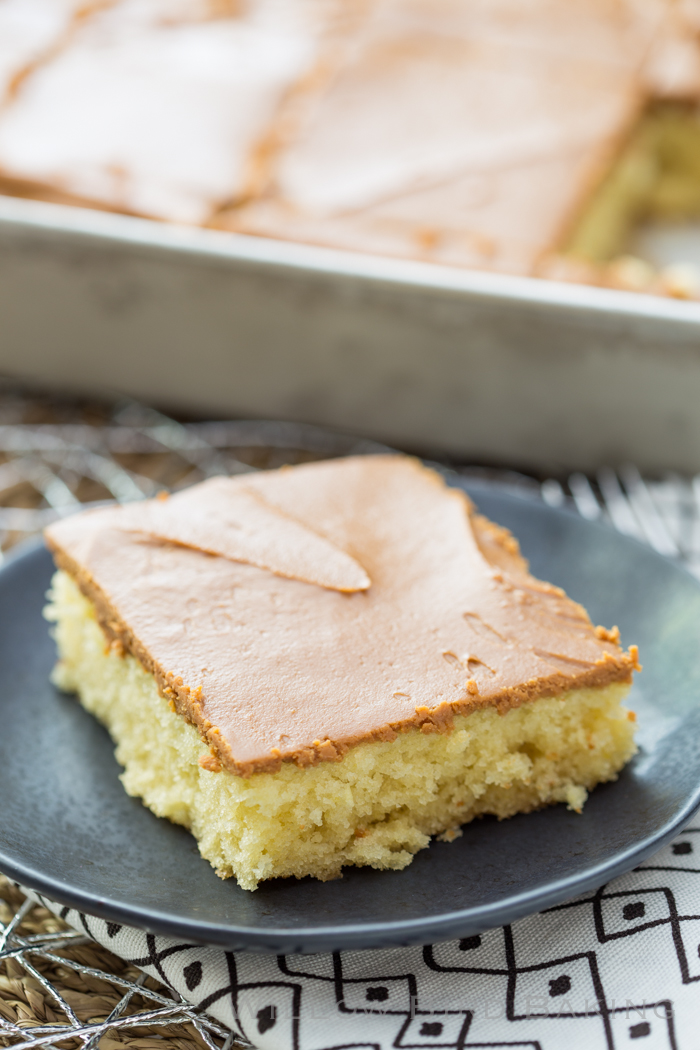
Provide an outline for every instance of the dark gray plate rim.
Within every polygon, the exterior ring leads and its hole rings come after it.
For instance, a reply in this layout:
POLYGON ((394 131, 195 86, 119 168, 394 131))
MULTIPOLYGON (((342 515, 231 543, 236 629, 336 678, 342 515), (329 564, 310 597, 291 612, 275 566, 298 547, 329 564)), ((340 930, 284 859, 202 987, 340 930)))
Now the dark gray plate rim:
MULTIPOLYGON (((525 915, 554 906, 601 885, 633 868, 667 843, 684 828, 700 805, 700 775, 697 783, 667 821, 656 825, 652 832, 604 860, 568 877, 552 879, 533 889, 508 894, 494 902, 473 907, 450 908, 442 913, 413 919, 364 922, 311 927, 267 926, 259 929, 233 922, 215 923, 202 918, 195 920, 165 909, 147 908, 74 886, 33 865, 27 858, 18 859, 0 846, 0 870, 11 879, 63 905, 115 922, 199 943, 221 946, 230 949, 278 953, 313 952, 395 945, 422 944, 466 936, 511 922, 525 915)), ((688 582, 700 593, 700 583, 682 568, 672 564, 633 539, 618 537, 620 541, 663 566, 669 572, 688 582)), ((494 493, 516 506, 533 506, 532 498, 486 483, 469 483, 468 488, 476 498, 494 493)), ((584 520, 568 510, 550 508, 536 501, 543 514, 566 518, 595 533, 610 535, 609 526, 584 520)), ((27 564, 43 551, 41 544, 25 544, 0 570, 0 586, 9 567, 27 564)))
POLYGON ((529 914, 547 909, 604 884, 614 878, 627 872, 668 843, 685 827, 700 806, 700 786, 673 821, 632 848, 589 870, 585 877, 576 876, 551 882, 546 888, 536 893, 513 894, 492 905, 449 911, 438 917, 398 922, 349 924, 335 927, 330 925, 312 933, 296 929, 268 927, 259 935, 249 927, 230 924, 223 926, 204 921, 194 922, 152 909, 142 909, 73 888, 30 866, 13 862, 0 851, 0 870, 22 886, 44 895, 59 904, 111 921, 201 944, 216 945, 233 950, 250 950, 278 954, 283 946, 285 954, 335 951, 392 945, 426 944, 464 937, 513 922, 529 914), (307 946, 312 939, 316 947, 307 946))

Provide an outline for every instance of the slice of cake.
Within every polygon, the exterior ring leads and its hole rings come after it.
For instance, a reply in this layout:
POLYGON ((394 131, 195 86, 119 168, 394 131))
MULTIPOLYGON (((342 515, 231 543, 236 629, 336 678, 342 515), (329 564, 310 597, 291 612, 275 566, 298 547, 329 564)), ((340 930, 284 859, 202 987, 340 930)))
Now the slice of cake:
POLYGON ((505 817, 559 801, 579 810, 593 785, 613 778, 634 753, 633 715, 621 706, 637 664, 636 649, 620 650, 617 631, 592 626, 586 612, 559 589, 532 577, 512 535, 477 514, 464 494, 412 459, 396 456, 350 458, 234 478, 215 478, 167 499, 89 511, 50 526, 46 538, 58 564, 49 607, 60 655, 54 679, 106 725, 116 742, 124 787, 158 814, 189 828, 217 872, 248 889, 276 876, 335 878, 345 864, 402 869, 436 832, 452 839, 461 825, 484 813, 505 817))

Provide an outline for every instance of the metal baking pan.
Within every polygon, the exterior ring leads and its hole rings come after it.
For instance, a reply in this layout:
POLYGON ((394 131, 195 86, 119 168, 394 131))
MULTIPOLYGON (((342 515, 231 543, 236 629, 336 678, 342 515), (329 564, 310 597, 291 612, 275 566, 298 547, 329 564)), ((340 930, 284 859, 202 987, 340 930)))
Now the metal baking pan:
POLYGON ((70 391, 97 394, 127 393, 158 404, 201 414, 276 417, 336 426, 408 449, 494 463, 503 462, 549 470, 594 467, 633 459, 645 472, 700 471, 700 304, 576 285, 484 273, 200 229, 177 227, 108 213, 0 197, 0 372, 70 391))

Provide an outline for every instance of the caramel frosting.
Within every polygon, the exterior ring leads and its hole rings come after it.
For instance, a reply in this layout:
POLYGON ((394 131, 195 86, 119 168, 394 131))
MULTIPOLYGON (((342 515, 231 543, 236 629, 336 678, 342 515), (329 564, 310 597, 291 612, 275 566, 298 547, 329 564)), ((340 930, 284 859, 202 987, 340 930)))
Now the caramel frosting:
POLYGON ((171 498, 130 507, 116 516, 118 527, 238 562, 246 563, 279 575, 343 592, 366 590, 371 583, 363 567, 346 552, 265 500, 262 493, 242 484, 231 485, 229 478, 214 478, 171 498))
POLYGON ((23 77, 9 104, 0 111, 0 173, 8 179, 44 184, 71 196, 142 215, 188 223, 205 223, 213 208, 245 195, 255 148, 264 128, 272 121, 286 92, 312 69, 317 59, 323 19, 312 12, 310 0, 259 0, 254 4, 221 4, 223 17, 208 17, 218 6, 201 0, 105 0, 84 7, 95 9, 74 23, 72 31, 23 77))
POLYGON ((19 78, 62 39, 73 22, 79 8, 84 6, 83 0, 1 0, 0 5, 0 107, 9 101, 19 78))
MULTIPOLYGON (((655 41, 671 12, 664 0, 478 0, 377 0, 367 21, 338 68, 331 84, 309 101, 295 137, 278 156, 267 192, 222 216, 220 224, 239 231, 512 273, 531 274, 562 240, 594 188, 608 170, 618 149, 651 93, 646 68, 655 41)), ((684 40, 697 52, 697 40, 686 28, 684 40)))
POLYGON ((700 97, 699 0, 124 0, 0 0, 0 190, 253 234, 519 274, 545 273, 648 102, 658 98, 696 100, 700 97))
POLYGON ((556 587, 532 577, 512 535, 478 515, 464 494, 412 459, 397 456, 355 457, 233 478, 216 478, 163 501, 88 511, 50 526, 45 536, 59 566, 69 572, 93 603, 108 639, 122 651, 131 652, 154 677, 175 710, 198 727, 217 762, 240 776, 279 769, 284 760, 304 766, 341 758, 348 748, 362 741, 394 739, 397 733, 418 726, 423 732, 450 731, 454 717, 490 704, 504 714, 510 707, 575 688, 629 679, 637 663, 635 648, 624 654, 617 643, 617 632, 593 627, 584 609, 556 587))

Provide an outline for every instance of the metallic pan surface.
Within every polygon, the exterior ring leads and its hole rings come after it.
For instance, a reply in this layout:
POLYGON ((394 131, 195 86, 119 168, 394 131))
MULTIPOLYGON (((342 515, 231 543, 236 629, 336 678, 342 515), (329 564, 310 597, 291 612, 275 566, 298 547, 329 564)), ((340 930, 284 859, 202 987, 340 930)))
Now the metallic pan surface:
POLYGON ((489 274, 163 224, 106 213, 0 197, 0 372, 79 392, 126 393, 170 407, 214 415, 270 416, 336 426, 407 448, 547 468, 592 468, 633 458, 644 471, 700 469, 700 304, 546 281, 489 274))

